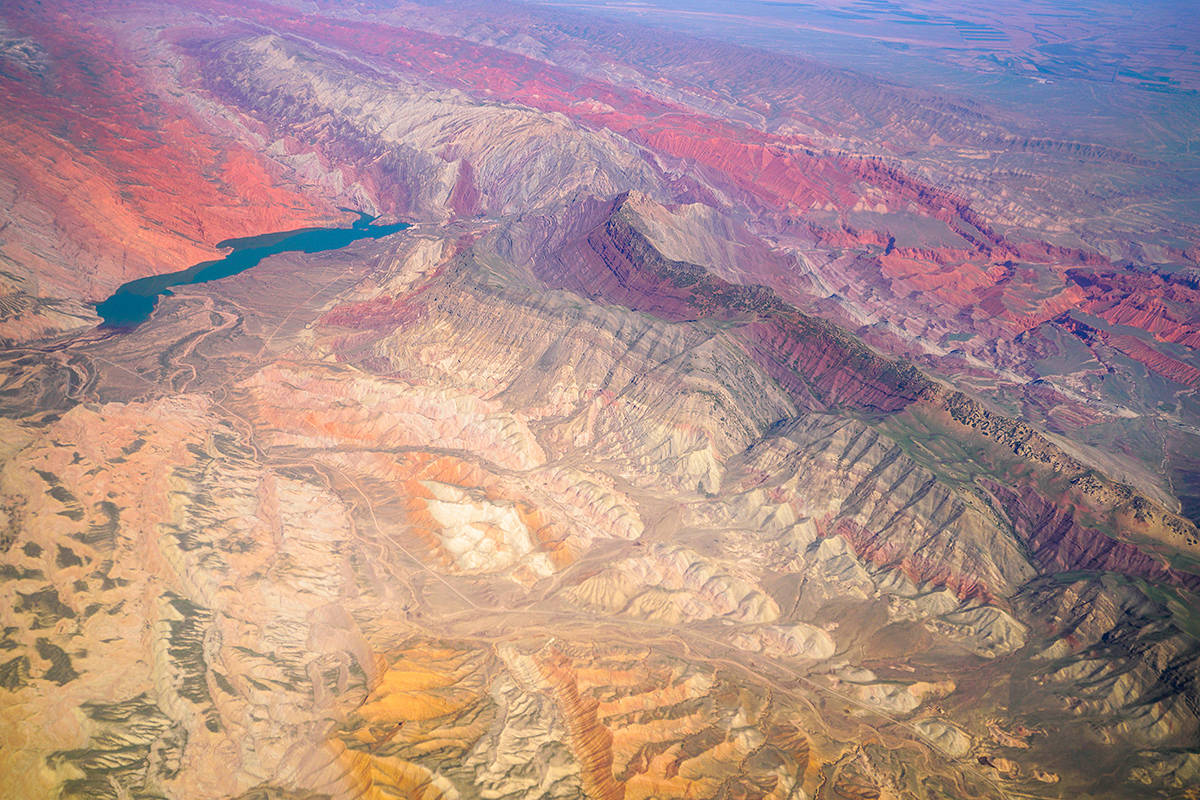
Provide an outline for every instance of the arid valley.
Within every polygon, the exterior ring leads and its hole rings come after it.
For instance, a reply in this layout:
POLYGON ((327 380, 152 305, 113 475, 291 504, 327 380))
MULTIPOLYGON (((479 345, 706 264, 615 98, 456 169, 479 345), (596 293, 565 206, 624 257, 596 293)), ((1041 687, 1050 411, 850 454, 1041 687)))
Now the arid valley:
POLYGON ((1103 4, 1008 0, 987 11, 945 1, 571 3, 194 0, 8 0, 0 12, 0 799, 128 800, 811 799, 1200 797, 1200 22, 1187 4, 1154 0, 1140 17, 1103 4))

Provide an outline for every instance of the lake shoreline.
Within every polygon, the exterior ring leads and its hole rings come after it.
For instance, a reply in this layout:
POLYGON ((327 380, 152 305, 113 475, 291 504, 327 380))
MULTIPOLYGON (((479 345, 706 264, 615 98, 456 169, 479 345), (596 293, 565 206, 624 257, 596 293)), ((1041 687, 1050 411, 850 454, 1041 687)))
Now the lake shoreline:
POLYGON ((179 271, 144 277, 122 284, 111 296, 96 304, 96 313, 103 319, 99 327, 119 331, 131 331, 149 318, 162 295, 168 294, 171 287, 209 282, 239 274, 256 266, 269 256, 285 252, 314 253, 340 249, 360 239, 378 239, 411 227, 410 223, 402 222, 374 225, 375 218, 357 211, 360 218, 346 228, 304 228, 224 240, 217 247, 230 248, 230 252, 222 258, 201 262, 179 271))

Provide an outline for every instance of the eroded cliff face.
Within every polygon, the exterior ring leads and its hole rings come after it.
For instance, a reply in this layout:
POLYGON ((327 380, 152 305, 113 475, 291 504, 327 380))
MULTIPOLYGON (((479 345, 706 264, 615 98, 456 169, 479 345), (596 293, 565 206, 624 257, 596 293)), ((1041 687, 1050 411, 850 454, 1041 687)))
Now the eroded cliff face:
MULTIPOLYGON (((691 42, 718 59, 703 93, 674 49, 630 27, 644 48, 621 69, 619 29, 529 26, 526 8, 497 8, 487 24, 457 35, 415 8, 408 28, 386 11, 376 26, 341 9, 213 3, 91 7, 89 20, 55 19, 108 41, 138 69, 88 78, 101 46, 89 39, 68 53, 50 18, 24 5, 7 10, 0 89, 44 97, 123 98, 150 141, 121 139, 118 110, 88 105, 79 125, 52 136, 51 107, 23 106, 23 136, 51 157, 0 156, 24 169, 3 243, 17 289, 1 305, 11 330, 0 397, 0 772, 14 796, 82 798, 597 798, 1184 797, 1198 779, 1200 541, 1171 475, 1191 469, 1182 426, 1157 474, 1115 446, 1101 451, 1045 422, 1108 425, 1150 397, 1097 386, 1118 352, 1184 387, 1194 293, 1186 277, 1117 271, 1096 249, 1016 236, 974 201, 916 178, 863 144, 868 119, 883 119, 896 149, 942 130, 947 141, 1151 169, 1132 153, 1016 135, 983 112, 756 51, 691 42), (333 220, 340 205, 412 219, 406 231, 323 253, 286 253, 220 282, 179 288, 134 332, 80 331, 90 290, 209 252, 217 237, 333 220), (987 396, 1054 362, 1063 372, 1001 405, 987 396), (94 211, 95 241, 61 227, 80 207, 94 211), (110 253, 127 238, 143 250, 117 266, 110 253), (71 247, 98 260, 72 272, 71 247), (81 146, 103 121, 113 138, 81 146), (157 165, 189 151, 172 177, 157 165), (90 158, 112 170, 85 182, 90 158), (1093 318, 1063 311, 1084 299, 1093 318), (804 110, 817 97, 841 111, 804 110), (213 197, 238 193, 241 212, 213 197)), ((1038 193, 1012 202, 1011 214, 1049 213, 1038 193)))

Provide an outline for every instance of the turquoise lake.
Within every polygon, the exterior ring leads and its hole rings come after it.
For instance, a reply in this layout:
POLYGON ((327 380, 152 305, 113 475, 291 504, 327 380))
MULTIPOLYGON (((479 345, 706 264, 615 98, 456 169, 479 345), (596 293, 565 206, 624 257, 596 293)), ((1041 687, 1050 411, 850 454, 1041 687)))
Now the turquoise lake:
POLYGON ((169 292, 170 287, 208 282, 238 274, 257 265, 268 256, 285 252, 313 253, 339 249, 361 239, 378 239, 410 227, 407 223, 373 225, 373 217, 363 215, 348 228, 307 228, 223 241, 217 246, 232 248, 232 252, 220 259, 200 263, 180 271, 138 279, 124 284, 111 296, 95 306, 97 313, 102 319, 102 328, 133 329, 149 318, 161 295, 169 292))

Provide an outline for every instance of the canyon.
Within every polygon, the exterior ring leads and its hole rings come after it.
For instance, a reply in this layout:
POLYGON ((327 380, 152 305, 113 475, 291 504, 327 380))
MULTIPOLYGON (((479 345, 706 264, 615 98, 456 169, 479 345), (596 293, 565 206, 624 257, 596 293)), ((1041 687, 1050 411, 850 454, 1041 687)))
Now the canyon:
POLYGON ((846 18, 815 2, 783 10, 653 3, 602 12, 569 4, 219 0, 14 0, 0 8, 0 197, 0 795, 25 798, 312 800, 319 798, 1168 798, 1200 796, 1200 229, 1193 50, 1167 63, 1148 50, 1113 83, 1134 119, 1122 133, 1104 100, 1076 120, 1042 119, 1030 99, 1062 90, 1082 109, 1112 45, 1046 50, 1029 42, 1115 24, 1098 10, 1062 21, 1023 1, 1004 38, 999 17, 968 25, 950 3, 847 4, 846 18), (141 286, 158 301, 114 328, 104 300, 141 286), (946 78, 879 70, 909 60, 930 47, 946 78), (844 32, 890 41, 846 67, 844 32), (881 32, 916 13, 934 27, 903 43, 881 32), (244 268, 206 276, 204 267, 249 252, 244 268))

